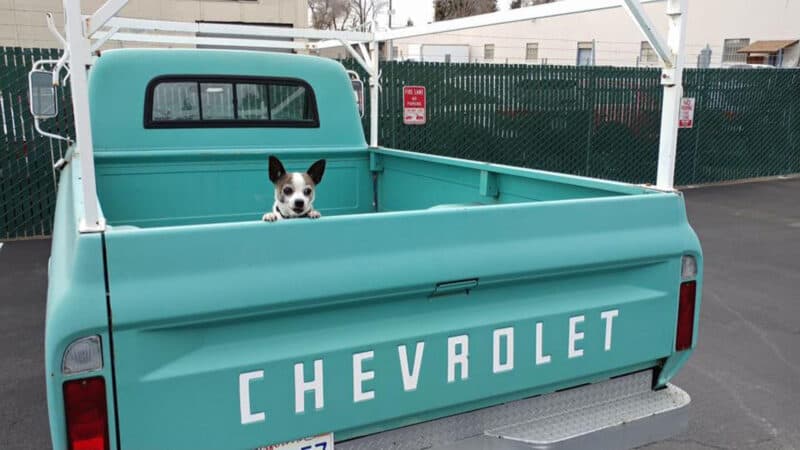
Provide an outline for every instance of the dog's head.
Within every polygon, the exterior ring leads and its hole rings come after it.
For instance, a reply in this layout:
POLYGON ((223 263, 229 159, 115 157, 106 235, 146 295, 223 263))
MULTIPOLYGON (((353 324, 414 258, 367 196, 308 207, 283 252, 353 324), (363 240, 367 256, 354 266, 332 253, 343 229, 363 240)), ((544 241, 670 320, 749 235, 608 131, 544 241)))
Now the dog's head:
POLYGON ((279 159, 270 155, 268 167, 269 178, 275 187, 275 197, 276 205, 282 215, 287 218, 306 216, 313 208, 316 186, 321 182, 326 164, 325 160, 319 160, 312 164, 306 172, 287 172, 279 159))

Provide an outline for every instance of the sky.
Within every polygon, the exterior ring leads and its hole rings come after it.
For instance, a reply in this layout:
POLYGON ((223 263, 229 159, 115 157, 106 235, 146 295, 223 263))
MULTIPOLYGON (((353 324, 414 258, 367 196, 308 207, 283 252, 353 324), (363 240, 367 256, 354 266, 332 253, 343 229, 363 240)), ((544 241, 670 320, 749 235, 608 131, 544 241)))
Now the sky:
MULTIPOLYGON (((413 20, 416 26, 433 21, 433 0, 392 0, 392 7, 396 12, 392 20, 393 27, 404 26, 409 18, 413 20)), ((511 0, 497 0, 499 10, 507 9, 511 0)), ((384 14, 380 24, 386 26, 387 15, 384 14)))

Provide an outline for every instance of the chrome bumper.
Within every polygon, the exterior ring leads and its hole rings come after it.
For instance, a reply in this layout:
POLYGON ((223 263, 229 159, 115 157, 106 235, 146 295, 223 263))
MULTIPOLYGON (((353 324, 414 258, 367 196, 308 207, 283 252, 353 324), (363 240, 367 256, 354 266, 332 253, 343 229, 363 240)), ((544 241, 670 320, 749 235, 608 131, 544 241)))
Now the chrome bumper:
POLYGON ((691 398, 686 392, 672 385, 657 391, 652 390, 653 371, 645 371, 593 384, 513 402, 372 435, 336 444, 336 450, 422 450, 506 450, 529 449, 615 449, 632 448, 671 437, 685 429, 688 423, 688 407, 691 398))

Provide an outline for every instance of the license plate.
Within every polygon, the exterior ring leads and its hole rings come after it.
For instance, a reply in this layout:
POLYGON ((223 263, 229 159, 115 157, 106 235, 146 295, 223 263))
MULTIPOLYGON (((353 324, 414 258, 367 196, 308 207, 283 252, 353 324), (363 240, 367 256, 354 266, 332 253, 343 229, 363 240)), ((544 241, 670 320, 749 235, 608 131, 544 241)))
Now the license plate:
POLYGON ((328 433, 317 436, 290 442, 262 447, 257 448, 256 450, 334 450, 334 444, 333 433, 328 433))

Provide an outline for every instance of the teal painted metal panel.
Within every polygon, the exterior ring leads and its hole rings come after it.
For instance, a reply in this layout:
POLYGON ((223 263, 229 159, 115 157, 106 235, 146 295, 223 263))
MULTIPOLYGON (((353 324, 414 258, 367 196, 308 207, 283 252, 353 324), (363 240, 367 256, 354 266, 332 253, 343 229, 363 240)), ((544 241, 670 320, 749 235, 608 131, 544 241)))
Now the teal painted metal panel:
MULTIPOLYGON (((102 234, 78 234, 77 227, 80 208, 80 164, 70 164, 63 170, 60 180, 58 201, 55 212, 54 231, 48 271, 48 285, 45 327, 45 362, 49 426, 54 450, 67 449, 62 384, 67 381, 88 376, 101 376, 105 378, 107 391, 108 411, 114 412, 110 338, 104 274, 102 234), (62 375, 61 370, 63 354, 69 344, 80 337, 100 335, 104 362, 102 370, 78 375, 62 375)), ((116 448, 116 423, 114 414, 108 416, 112 450, 116 448)))
MULTIPOLYGON (((428 157, 404 160, 440 185, 386 184, 419 201, 418 208, 393 212, 326 216, 316 221, 298 220, 267 224, 256 220, 212 225, 110 230, 107 236, 115 347, 120 357, 116 365, 121 440, 134 447, 148 447, 249 448, 329 431, 342 439, 552 390, 554 386, 575 385, 639 368, 654 367, 673 354, 681 254, 700 254, 699 244, 686 219, 681 196, 589 180, 589 187, 563 187, 557 200, 427 210, 423 192, 447 190, 454 180, 478 195, 480 178, 447 173, 454 168, 450 161, 428 157), (296 414, 294 365, 303 364, 306 381, 312 379, 315 360, 322 360, 324 406, 317 411, 312 393, 304 395, 305 412, 296 414), (493 374, 494 332, 514 327, 515 369, 493 374), (469 336, 469 376, 448 382, 448 338, 469 336), (417 342, 425 342, 417 389, 404 390, 398 346, 405 345, 412 365, 417 342), (239 375, 261 371, 264 378, 249 382, 252 412, 265 412, 265 421, 242 424, 239 375), (373 351, 362 367, 376 374, 362 385, 376 397, 362 402, 354 402, 353 354, 373 351), (477 278, 476 287, 444 296, 431 296, 439 283, 477 278), (584 349, 583 356, 569 358, 570 318, 582 317, 575 327, 585 335, 576 348, 584 349), (552 357, 549 363, 536 365, 536 323, 542 323, 543 353, 552 357), (615 310, 611 348, 605 351, 606 322, 601 313, 615 310), (168 422, 170 430, 159 433, 146 432, 168 422)), ((536 198, 536 186, 512 178, 538 178, 535 172, 500 168, 500 199, 510 185, 524 199, 536 198)), ((383 151, 383 174, 402 161, 402 153, 383 151)), ((472 198, 453 191, 448 199, 469 203, 472 198)))
MULTIPOLYGON (((259 220, 265 212, 271 210, 274 200, 274 188, 267 176, 267 157, 274 152, 257 151, 241 154, 230 154, 221 149, 215 152, 170 155, 154 152, 148 155, 127 153, 101 154, 97 158, 98 195, 109 223, 113 226, 121 225, 147 227, 259 220)), ((316 206, 328 215, 353 214, 373 211, 372 179, 368 170, 368 158, 365 149, 335 152, 335 158, 329 159, 324 178, 315 200, 316 206)), ((275 152, 290 171, 304 171, 316 160, 326 156, 318 150, 298 150, 287 153, 275 152)))
MULTIPOLYGON (((630 185, 387 149, 366 150, 342 67, 314 58, 184 50, 108 52, 92 78, 99 198, 111 225, 103 236, 77 234, 79 164, 70 164, 62 177, 53 248, 47 327, 48 395, 55 448, 63 447, 60 356, 73 338, 96 333, 109 345, 113 333, 115 397, 109 393, 109 411, 116 409, 123 448, 251 448, 325 432, 344 439, 661 365, 659 383, 673 376, 691 351, 674 353, 681 256, 691 253, 703 266, 698 240, 687 221, 682 196, 630 185), (102 99, 130 83, 142 86, 163 71, 303 76, 318 92, 321 128, 312 130, 148 130, 130 121, 144 116, 102 99), (258 218, 271 204, 272 189, 266 179, 266 155, 281 155, 290 170, 302 170, 314 159, 326 157, 330 167, 317 196, 322 219, 264 223, 258 218), (295 369, 300 363, 305 381, 313 377, 315 361, 321 361, 324 406, 316 408, 313 394, 299 395, 306 410, 297 412, 295 369), (401 345, 411 366, 418 350, 422 352, 416 387, 403 377, 401 345), (374 371, 359 384, 353 357, 364 352, 361 372, 374 371), (136 65, 147 54, 159 64, 136 65), (250 405, 243 411, 243 379, 250 405), (105 292, 103 245, 109 286, 105 292)), ((140 92, 131 88, 126 103, 138 104, 140 92)), ((108 363, 100 374, 111 380, 108 363)))
POLYGON ((339 63, 328 59, 309 56, 262 52, 197 50, 193 49, 152 50, 142 49, 124 49, 104 52, 91 71, 89 83, 94 145, 97 155, 107 151, 144 151, 218 149, 226 149, 232 153, 248 149, 268 149, 286 152, 290 149, 315 147, 336 148, 365 148, 366 144, 360 124, 348 77, 339 63), (309 83, 315 94, 319 111, 320 128, 267 128, 255 127, 234 129, 215 128, 146 129, 143 125, 144 120, 145 86, 159 75, 220 75, 285 77, 301 79, 309 83))

